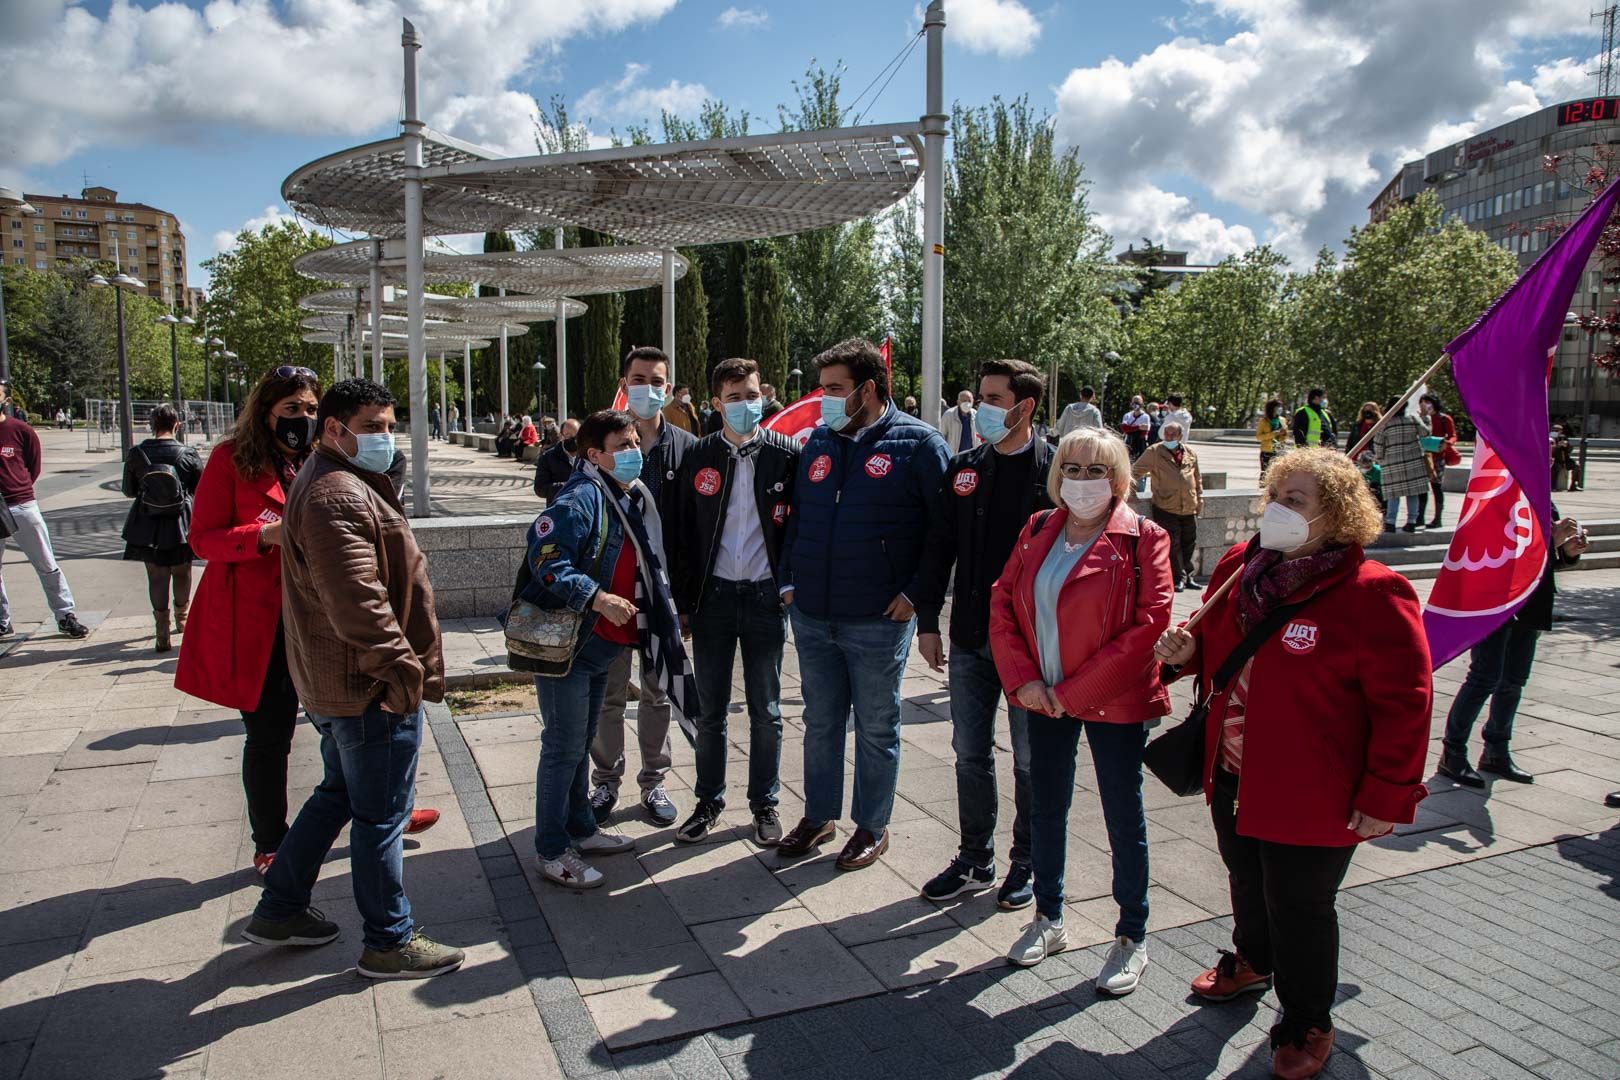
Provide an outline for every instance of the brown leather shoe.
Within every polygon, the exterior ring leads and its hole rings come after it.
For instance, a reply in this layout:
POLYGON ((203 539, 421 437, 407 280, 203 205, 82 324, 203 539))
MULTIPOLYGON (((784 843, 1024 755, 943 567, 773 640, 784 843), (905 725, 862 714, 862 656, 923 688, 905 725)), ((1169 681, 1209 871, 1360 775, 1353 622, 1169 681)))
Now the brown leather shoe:
POLYGON ((1239 954, 1222 950, 1217 965, 1192 979, 1191 992, 1207 1001, 1220 1003, 1232 1000, 1245 993, 1254 992, 1263 993, 1272 986, 1273 976, 1256 973, 1246 959, 1239 954))
POLYGON ((1312 1026, 1298 1040, 1286 1040, 1274 1048, 1273 1074, 1280 1080, 1310 1080, 1321 1073, 1334 1044, 1335 1034, 1333 1029, 1324 1029, 1312 1026))
POLYGON ((832 821, 816 822, 808 818, 803 818, 776 846, 776 850, 783 855, 793 857, 801 856, 823 843, 835 837, 837 831, 832 821))
POLYGON ((865 828, 858 828, 853 833, 840 854, 836 862, 837 869, 844 871, 858 870, 870 866, 883 854, 887 851, 889 844, 889 835, 886 829, 880 834, 875 834, 865 828))

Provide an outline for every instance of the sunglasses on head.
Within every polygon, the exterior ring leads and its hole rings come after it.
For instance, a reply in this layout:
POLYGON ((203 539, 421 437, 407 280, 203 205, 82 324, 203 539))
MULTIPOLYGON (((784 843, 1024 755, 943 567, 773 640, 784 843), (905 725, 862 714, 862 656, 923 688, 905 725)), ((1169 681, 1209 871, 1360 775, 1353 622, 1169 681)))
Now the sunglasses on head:
POLYGON ((305 367, 284 365, 273 370, 272 375, 277 378, 286 379, 300 376, 313 379, 317 377, 314 371, 305 367))

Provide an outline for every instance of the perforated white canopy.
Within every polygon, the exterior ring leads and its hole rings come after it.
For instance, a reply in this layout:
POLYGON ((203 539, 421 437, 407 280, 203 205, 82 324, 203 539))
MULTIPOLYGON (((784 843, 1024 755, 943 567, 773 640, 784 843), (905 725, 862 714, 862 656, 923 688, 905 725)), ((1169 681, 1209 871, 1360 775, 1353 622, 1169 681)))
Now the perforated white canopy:
MULTIPOLYGON (((556 316, 557 300, 518 295, 503 297, 441 297, 431 295, 425 298, 425 310, 428 318, 475 320, 485 322, 523 323, 553 321, 556 316)), ((351 288, 325 291, 308 295, 298 302, 301 308, 312 312, 351 314, 355 311, 355 290, 351 288)), ((403 316, 408 312, 404 293, 396 290, 380 305, 384 313, 403 316)), ((588 311, 588 306, 578 300, 563 298, 564 318, 575 318, 588 311)), ((369 301, 362 290, 360 308, 362 319, 369 320, 369 301)))
MULTIPOLYGON (((423 253, 424 279, 428 285, 476 282, 489 287, 504 287, 542 300, 625 291, 658 286, 661 282, 663 252, 657 248, 637 246, 606 246, 455 255, 436 252, 423 253)), ((313 279, 359 286, 367 285, 372 261, 372 242, 358 241, 311 251, 295 260, 294 269, 313 279)), ((383 284, 404 285, 405 277, 402 244, 386 243, 380 265, 383 284)), ((675 276, 683 276, 690 267, 685 258, 675 255, 675 276)))

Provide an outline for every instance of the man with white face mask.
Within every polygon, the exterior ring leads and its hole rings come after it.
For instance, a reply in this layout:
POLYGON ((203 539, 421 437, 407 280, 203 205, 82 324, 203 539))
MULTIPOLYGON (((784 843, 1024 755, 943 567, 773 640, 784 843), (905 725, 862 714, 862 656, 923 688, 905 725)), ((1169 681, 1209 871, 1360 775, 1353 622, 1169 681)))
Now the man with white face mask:
POLYGON ((943 413, 940 420, 939 429, 953 455, 969 450, 980 441, 974 427, 974 396, 971 390, 964 390, 959 393, 956 407, 943 413))
MULTIPOLYGON (((646 345, 629 351, 621 365, 621 385, 626 393, 630 412, 634 415, 644 462, 639 479, 652 496, 667 536, 679 535, 678 500, 672 497, 673 481, 687 453, 698 442, 694 435, 667 421, 664 412, 668 383, 668 356, 660 349, 646 345)), ((669 735, 671 714, 668 700, 643 667, 636 721, 641 762, 637 780, 641 790, 640 802, 651 823, 663 827, 675 824, 678 811, 664 789, 664 779, 671 765, 669 735)), ((591 754, 594 763, 591 800, 599 822, 606 822, 618 800, 618 789, 625 773, 624 722, 633 651, 626 649, 610 668, 605 700, 591 754)), ((659 555, 668 566, 667 552, 659 555)))
POLYGON ((800 458, 779 576, 789 611, 805 687, 805 816, 778 846, 782 855, 799 856, 832 838, 843 807, 845 735, 852 706, 857 734, 852 815, 856 828, 837 861, 841 870, 869 867, 885 852, 899 764, 900 686, 915 624, 912 600, 927 528, 929 503, 937 493, 950 457, 945 442, 932 427, 901 412, 890 399, 889 371, 874 343, 855 337, 817 356, 823 423, 811 433, 800 458))

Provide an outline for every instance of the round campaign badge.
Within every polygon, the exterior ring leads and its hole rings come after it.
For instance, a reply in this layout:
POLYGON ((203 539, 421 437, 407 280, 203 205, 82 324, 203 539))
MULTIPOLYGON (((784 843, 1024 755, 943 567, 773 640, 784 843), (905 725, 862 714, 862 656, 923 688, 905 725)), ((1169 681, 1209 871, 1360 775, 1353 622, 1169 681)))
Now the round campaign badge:
POLYGON ((781 526, 785 524, 790 512, 790 506, 786 503, 776 503, 773 508, 772 517, 774 522, 777 526, 781 526))
POLYGON ((886 454, 877 454, 867 460, 865 467, 866 473, 873 478, 880 479, 888 475, 893 466, 892 458, 886 454))
POLYGON ((702 496, 713 496, 721 490, 722 480, 720 473, 715 468, 704 468, 698 472, 694 478, 694 488, 702 496))
POLYGON ((554 520, 548 517, 542 516, 536 521, 535 530, 537 537, 544 538, 548 536, 554 531, 555 525, 554 520))
POLYGON ((808 471, 808 479, 813 483, 819 483, 825 480, 831 471, 831 460, 829 455, 821 454, 811 464, 808 471))
POLYGON ((965 497, 971 495, 976 489, 979 483, 979 475, 975 469, 965 469, 958 473, 953 482, 953 489, 957 495, 965 497))
POLYGON ((1290 622, 1285 627, 1281 636, 1282 643, 1291 652, 1302 655, 1312 652, 1318 644, 1319 626, 1314 621, 1301 619, 1290 622))

